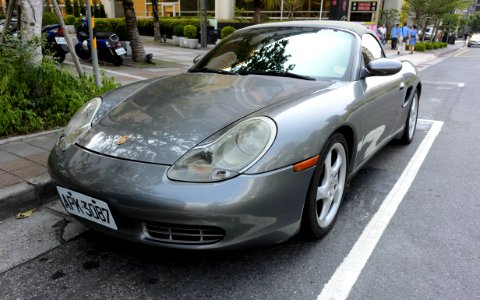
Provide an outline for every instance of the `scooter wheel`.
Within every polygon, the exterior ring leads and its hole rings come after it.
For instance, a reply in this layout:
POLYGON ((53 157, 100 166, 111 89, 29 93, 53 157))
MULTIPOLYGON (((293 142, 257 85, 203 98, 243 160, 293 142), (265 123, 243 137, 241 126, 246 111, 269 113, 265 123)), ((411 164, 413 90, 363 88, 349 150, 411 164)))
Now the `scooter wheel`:
POLYGON ((57 53, 54 55, 54 59, 59 63, 62 63, 65 59, 66 56, 65 53, 57 53))
POLYGON ((114 66, 118 66, 122 65, 123 61, 124 60, 120 57, 117 58, 113 60, 113 64, 114 66))

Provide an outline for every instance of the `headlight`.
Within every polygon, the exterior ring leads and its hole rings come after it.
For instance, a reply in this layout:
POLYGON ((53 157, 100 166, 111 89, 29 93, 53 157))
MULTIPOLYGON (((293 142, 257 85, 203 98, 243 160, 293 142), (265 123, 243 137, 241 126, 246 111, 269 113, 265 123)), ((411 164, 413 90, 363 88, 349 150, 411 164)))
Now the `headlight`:
POLYGON ((95 97, 88 102, 78 110, 69 122, 65 129, 64 133, 59 140, 58 145, 62 151, 64 151, 73 144, 75 143, 80 136, 91 128, 91 124, 94 117, 101 105, 102 101, 100 97, 95 97))
POLYGON ((237 175, 243 172, 259 160, 271 146, 276 136, 276 125, 272 120, 266 117, 256 117, 241 122, 221 135, 214 141, 196 147, 191 150, 172 166, 168 172, 168 177, 174 180, 196 182, 209 182, 220 181, 237 175))

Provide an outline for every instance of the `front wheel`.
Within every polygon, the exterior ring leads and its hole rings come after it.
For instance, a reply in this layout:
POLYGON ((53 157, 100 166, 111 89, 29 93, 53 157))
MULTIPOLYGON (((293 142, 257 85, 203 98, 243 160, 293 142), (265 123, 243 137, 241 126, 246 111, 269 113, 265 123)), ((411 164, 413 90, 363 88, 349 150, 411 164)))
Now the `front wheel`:
POLYGON ((407 118, 402 136, 400 139, 401 142, 406 144, 410 144, 413 140, 414 135, 415 133, 418 115, 419 100, 418 93, 415 93, 412 99, 412 104, 411 102, 409 113, 407 118))
POLYGON ((319 238, 327 234, 331 229, 338 215, 339 208, 345 193, 348 164, 348 160, 347 155, 348 151, 346 139, 342 134, 336 133, 328 139, 320 157, 310 184, 304 209, 302 223, 303 229, 310 237, 319 238))

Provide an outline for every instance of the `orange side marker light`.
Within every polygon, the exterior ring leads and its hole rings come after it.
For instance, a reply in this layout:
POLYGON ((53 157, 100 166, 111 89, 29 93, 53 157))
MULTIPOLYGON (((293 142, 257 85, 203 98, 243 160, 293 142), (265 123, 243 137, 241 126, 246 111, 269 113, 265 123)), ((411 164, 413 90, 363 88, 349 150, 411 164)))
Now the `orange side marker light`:
POLYGON ((294 171, 297 172, 305 170, 314 166, 317 164, 319 157, 319 155, 317 155, 313 157, 295 164, 294 167, 294 171))

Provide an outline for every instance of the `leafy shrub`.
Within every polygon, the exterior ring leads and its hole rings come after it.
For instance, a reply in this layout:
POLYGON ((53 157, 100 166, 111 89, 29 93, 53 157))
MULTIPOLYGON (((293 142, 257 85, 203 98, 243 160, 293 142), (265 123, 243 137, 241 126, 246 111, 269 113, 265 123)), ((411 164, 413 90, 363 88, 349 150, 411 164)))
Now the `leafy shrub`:
POLYGON ((174 35, 180 37, 182 37, 184 34, 184 26, 182 25, 178 25, 174 27, 174 35))
POLYGON ((435 43, 432 43, 432 48, 434 49, 438 49, 439 48, 439 44, 437 42, 433 42, 435 43))
POLYGON ((448 43, 444 42, 440 43, 442 44, 444 48, 448 46, 448 43))
POLYGON ((50 12, 43 12, 42 21, 42 26, 44 26, 54 24, 58 24, 58 20, 55 14, 56 13, 50 12))
POLYGON ((66 25, 74 25, 75 21, 76 21, 76 17, 72 15, 67 15, 66 17, 65 15, 64 21, 66 25))
POLYGON ((95 18, 95 31, 98 32, 114 32, 113 26, 111 24, 110 20, 106 19, 99 18, 95 18))
POLYGON ((114 80, 103 75, 101 87, 96 87, 93 77, 86 75, 80 78, 67 71, 64 71, 58 67, 54 60, 46 55, 39 67, 32 67, 27 65, 29 54, 18 38, 9 36, 4 44, 0 44, 0 96, 0 136, 5 136, 17 134, 22 134, 64 126, 76 111, 91 98, 106 92, 118 86, 114 80))
POLYGON ((118 24, 115 28, 114 31, 118 36, 121 41, 125 41, 130 40, 128 36, 128 32, 126 27, 126 23, 124 19, 123 21, 118 24))
POLYGON ((232 33, 236 30, 234 27, 230 26, 228 26, 224 27, 221 31, 221 39, 223 39, 232 33))
POLYGON ((420 43, 415 46, 415 51, 423 52, 427 49, 426 48, 425 44, 420 43))
POLYGON ((188 38, 189 39, 196 39, 197 37, 197 28, 193 25, 186 25, 184 28, 184 36, 188 38))
POLYGON ((426 43, 424 44, 427 51, 428 50, 432 50, 433 48, 432 44, 430 43, 426 43))

